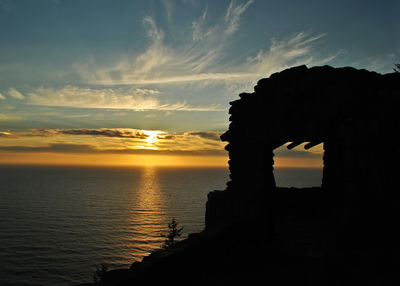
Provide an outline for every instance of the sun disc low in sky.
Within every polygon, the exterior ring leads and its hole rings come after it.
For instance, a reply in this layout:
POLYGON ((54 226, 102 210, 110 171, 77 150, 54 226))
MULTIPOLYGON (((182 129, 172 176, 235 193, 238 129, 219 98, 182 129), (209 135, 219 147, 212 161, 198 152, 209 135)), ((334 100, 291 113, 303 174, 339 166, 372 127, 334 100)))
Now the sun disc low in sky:
POLYGON ((153 144, 153 143, 157 142, 157 136, 161 134, 163 134, 163 132, 161 131, 154 131, 144 130, 143 133, 148 136, 145 140, 145 142, 149 144, 153 144))

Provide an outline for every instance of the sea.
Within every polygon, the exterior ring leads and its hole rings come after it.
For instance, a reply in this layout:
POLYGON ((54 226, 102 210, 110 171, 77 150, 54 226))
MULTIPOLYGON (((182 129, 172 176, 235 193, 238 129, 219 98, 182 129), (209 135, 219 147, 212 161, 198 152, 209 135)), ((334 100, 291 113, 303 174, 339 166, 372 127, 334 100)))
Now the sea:
MULTIPOLYGON (((225 168, 174 168, 152 167, 112 167, 4 166, 0 167, 0 285, 9 286, 76 285, 80 283, 93 282, 94 271, 103 264, 109 269, 128 268, 134 261, 141 261, 143 257, 162 246, 164 239, 161 234, 167 234, 169 222, 174 219, 184 228, 182 238, 191 233, 201 232, 204 228, 205 207, 208 193, 214 190, 224 190, 229 179, 229 170, 225 168)), ((293 186, 298 187, 321 186, 322 169, 276 168, 274 172, 277 185, 284 187, 293 186)))

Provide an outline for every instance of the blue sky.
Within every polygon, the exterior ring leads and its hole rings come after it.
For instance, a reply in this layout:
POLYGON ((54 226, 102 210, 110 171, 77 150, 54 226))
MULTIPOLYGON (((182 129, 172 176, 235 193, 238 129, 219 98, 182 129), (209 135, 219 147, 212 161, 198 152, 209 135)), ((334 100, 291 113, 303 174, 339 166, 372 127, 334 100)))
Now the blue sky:
MULTIPOLYGON (((260 78, 294 65, 305 64, 309 66, 329 64, 336 67, 351 66, 384 73, 391 72, 395 63, 400 61, 400 1, 391 0, 375 1, 304 1, 272 0, 226 1, 172 0, 168 1, 38 0, 0 0, 0 135, 0 147, 52 145, 56 139, 63 144, 82 144, 86 141, 75 142, 76 137, 56 137, 70 133, 59 130, 128 130, 159 130, 166 134, 180 136, 194 144, 185 134, 197 134, 196 138, 209 139, 228 128, 228 102, 237 98, 240 92, 249 92, 260 78), (41 140, 31 141, 39 129, 53 132, 52 141, 41 140)), ((222 146, 209 142, 215 149, 222 146)), ((94 132, 87 132, 87 140, 94 132)))

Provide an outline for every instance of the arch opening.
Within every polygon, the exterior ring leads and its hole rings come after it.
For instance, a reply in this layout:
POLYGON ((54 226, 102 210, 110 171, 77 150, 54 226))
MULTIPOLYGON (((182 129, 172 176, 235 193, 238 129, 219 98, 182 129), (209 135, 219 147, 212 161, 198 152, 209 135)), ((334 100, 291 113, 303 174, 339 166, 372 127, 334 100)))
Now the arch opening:
POLYGON ((273 173, 275 181, 277 187, 290 188, 290 187, 297 188, 320 188, 322 185, 323 171, 324 167, 323 158, 324 153, 323 148, 323 144, 322 142, 315 145, 311 146, 310 142, 304 142, 300 143, 293 141, 292 142, 288 142, 279 147, 274 150, 274 158, 273 173))

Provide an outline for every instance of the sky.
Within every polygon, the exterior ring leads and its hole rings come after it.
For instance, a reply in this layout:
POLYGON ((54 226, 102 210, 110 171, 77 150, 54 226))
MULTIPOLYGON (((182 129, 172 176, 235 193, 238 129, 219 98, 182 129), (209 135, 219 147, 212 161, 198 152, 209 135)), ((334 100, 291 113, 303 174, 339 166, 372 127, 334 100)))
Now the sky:
MULTIPOLYGON (((311 0, 307 1, 271 0, 216 1, 182 0, 111 1, 97 0, 0 0, 0 164, 119 165, 202 166, 227 166, 228 157, 219 136, 229 128, 229 102, 237 99, 240 92, 252 92, 257 80, 289 67, 304 64, 309 67, 328 64, 335 67, 350 66, 384 73, 393 72, 394 63, 400 62, 400 0, 373 0, 311 0)), ((284 148, 276 150, 275 166, 317 166, 321 164, 322 147, 318 146, 307 152, 301 146, 289 151, 284 148)))

